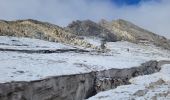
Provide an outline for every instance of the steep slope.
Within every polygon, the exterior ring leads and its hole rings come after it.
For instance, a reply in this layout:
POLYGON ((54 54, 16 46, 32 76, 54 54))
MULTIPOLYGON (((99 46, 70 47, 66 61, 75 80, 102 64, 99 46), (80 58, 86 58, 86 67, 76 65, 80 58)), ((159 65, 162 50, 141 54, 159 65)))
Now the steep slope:
POLYGON ((7 36, 27 37, 39 39, 46 40, 54 42, 61 42, 67 44, 76 45, 84 47, 88 47, 95 48, 95 46, 93 46, 89 43, 88 43, 84 40, 79 38, 75 35, 68 32, 62 28, 56 25, 51 24, 46 22, 42 22, 35 20, 29 19, 27 20, 22 20, 12 21, 8 21, 0 20, 0 35, 7 36))
POLYGON ((82 21, 76 20, 78 21, 73 21, 72 23, 67 26, 67 29, 71 31, 71 32, 76 34, 77 35, 81 36, 96 37, 103 38, 110 42, 114 42, 118 40, 117 39, 116 35, 107 29, 94 22, 90 20, 86 20, 82 21))
POLYGON ((102 26, 106 28, 112 32, 115 33, 115 34, 118 38, 119 39, 132 42, 135 43, 152 43, 157 46, 160 46, 166 49, 170 49, 170 41, 164 37, 148 31, 144 29, 139 27, 132 23, 124 20, 123 19, 120 19, 116 20, 109 22, 105 20, 102 20, 98 23, 102 26))

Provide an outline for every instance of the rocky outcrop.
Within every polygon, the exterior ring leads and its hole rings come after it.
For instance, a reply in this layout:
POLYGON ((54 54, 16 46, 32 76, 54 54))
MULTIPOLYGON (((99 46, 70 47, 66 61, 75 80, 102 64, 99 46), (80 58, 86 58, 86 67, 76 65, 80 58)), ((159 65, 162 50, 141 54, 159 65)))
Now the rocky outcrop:
POLYGON ((115 34, 110 31, 107 29, 94 22, 90 20, 86 20, 82 21, 76 20, 78 21, 73 21, 72 23, 68 25, 66 29, 67 29, 73 33, 79 36, 83 36, 94 37, 104 38, 105 40, 110 42, 114 42, 118 40, 115 34))
POLYGON ((95 94, 100 91, 106 90, 117 87, 117 86, 125 84, 129 84, 129 79, 136 76, 141 75, 150 74, 159 71, 162 64, 168 62, 162 61, 159 62, 155 61, 150 61, 145 63, 140 66, 131 68, 123 69, 112 69, 103 71, 99 71, 81 74, 51 77, 40 80, 33 81, 27 82, 17 82, 1 83, 0 86, 0 100, 82 100, 91 96, 95 94))

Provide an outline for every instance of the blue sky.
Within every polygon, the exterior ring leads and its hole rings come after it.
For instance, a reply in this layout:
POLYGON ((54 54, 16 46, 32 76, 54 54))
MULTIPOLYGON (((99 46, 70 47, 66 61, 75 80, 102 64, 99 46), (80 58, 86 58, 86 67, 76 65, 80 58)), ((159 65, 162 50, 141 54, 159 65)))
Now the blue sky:
POLYGON ((118 6, 129 6, 138 5, 142 2, 148 2, 152 1, 157 2, 161 2, 161 0, 112 0, 110 1, 118 6))
POLYGON ((36 19, 41 21, 45 21, 56 24, 62 26, 66 26, 70 23, 75 20, 84 20, 88 19, 92 20, 96 22, 100 21, 101 19, 105 19, 109 21, 121 18, 132 22, 138 25, 151 31, 165 36, 169 38, 170 38, 170 19, 169 21, 170 15, 169 11, 170 9, 170 0, 0 0, 0 19, 8 20, 27 19, 36 19))
POLYGON ((142 1, 140 0, 112 0, 112 2, 120 6, 123 5, 136 5, 140 3, 142 1))

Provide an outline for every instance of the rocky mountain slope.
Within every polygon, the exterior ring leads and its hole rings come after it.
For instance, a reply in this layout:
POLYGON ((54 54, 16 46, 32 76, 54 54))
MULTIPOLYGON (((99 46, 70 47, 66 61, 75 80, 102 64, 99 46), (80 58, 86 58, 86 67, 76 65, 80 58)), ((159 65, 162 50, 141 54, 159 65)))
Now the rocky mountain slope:
POLYGON ((140 27, 139 27, 132 23, 124 20, 122 19, 117 19, 119 20, 114 20, 110 22, 109 22, 105 20, 102 20, 98 23, 102 26, 114 33, 115 33, 115 34, 118 38, 119 39, 132 42, 135 43, 148 43, 148 42, 153 44, 157 46, 164 47, 162 48, 170 49, 170 40, 169 40, 164 37, 151 32, 144 29, 140 27))
POLYGON ((98 23, 93 22, 89 20, 79 21, 75 21, 68 25, 66 29, 70 30, 71 32, 77 34, 75 35, 84 36, 96 36, 102 38, 103 38, 107 41, 113 41, 111 42, 118 41, 122 40, 131 42, 136 43, 146 43, 144 44, 150 43, 154 44, 154 45, 162 47, 166 49, 170 49, 170 40, 169 40, 164 37, 151 32, 140 27, 139 27, 132 23, 124 20, 122 19, 117 19, 119 20, 114 20, 110 22, 106 21, 107 20, 102 20, 98 23))
POLYGON ((41 22, 36 20, 35 20, 30 19, 26 20, 8 21, 0 20, 0 35, 4 35, 22 37, 27 37, 39 39, 46 40, 54 42, 59 42, 72 45, 85 47, 87 48, 100 49, 94 45, 90 44, 86 39, 83 39, 84 36, 89 37, 98 37, 105 40, 109 42, 113 42, 123 40, 135 43, 151 43, 157 46, 158 46, 162 47, 166 49, 170 49, 170 40, 169 40, 164 37, 153 33, 139 27, 130 22, 120 19, 109 22, 105 20, 102 20, 98 23, 89 20, 81 21, 74 21, 65 28, 60 27, 56 25, 45 22, 41 22))
POLYGON ((115 34, 110 31, 107 29, 94 22, 90 20, 81 21, 77 20, 79 21, 74 21, 70 24, 68 26, 66 29, 70 30, 73 34, 74 33, 79 36, 95 37, 103 38, 107 40, 109 42, 113 42, 118 41, 118 40, 115 34))
POLYGON ((93 46, 89 43, 86 42, 88 41, 85 41, 79 38, 75 35, 71 33, 68 32, 62 28, 56 25, 51 24, 46 22, 42 22, 35 20, 29 19, 27 20, 23 20, 11 21, 7 21, 1 20, 0 23, 0 35, 7 36, 27 37, 39 39, 45 40, 53 42, 59 42, 67 44, 75 45, 84 47, 88 47, 95 48, 95 46, 93 46))

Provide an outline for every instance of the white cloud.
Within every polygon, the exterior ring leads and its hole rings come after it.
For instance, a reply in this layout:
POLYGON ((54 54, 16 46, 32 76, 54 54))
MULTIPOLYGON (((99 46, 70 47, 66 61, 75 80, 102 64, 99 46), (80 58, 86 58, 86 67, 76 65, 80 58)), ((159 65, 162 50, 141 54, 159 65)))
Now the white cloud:
POLYGON ((145 2, 141 3, 139 6, 133 7, 126 7, 128 6, 118 9, 118 14, 117 19, 118 17, 123 18, 132 22, 146 29, 151 30, 151 31, 161 35, 168 36, 166 37, 170 38, 170 11, 169 13, 170 7, 170 0, 163 0, 160 2, 153 2, 155 1, 145 2))
POLYGON ((73 21, 79 19, 79 20, 90 19, 96 21, 98 21, 103 18, 109 20, 115 19, 118 18, 122 18, 131 21, 136 24, 159 34, 167 36, 170 38, 170 19, 169 21, 170 15, 169 11, 170 9, 170 0, 162 0, 158 3, 153 0, 152 0, 148 2, 144 2, 137 6, 128 6, 118 7, 112 4, 110 0, 0 0, 0 19, 10 20, 19 19, 29 19, 27 18, 37 19, 42 21, 46 21, 59 25, 64 26, 73 21))

